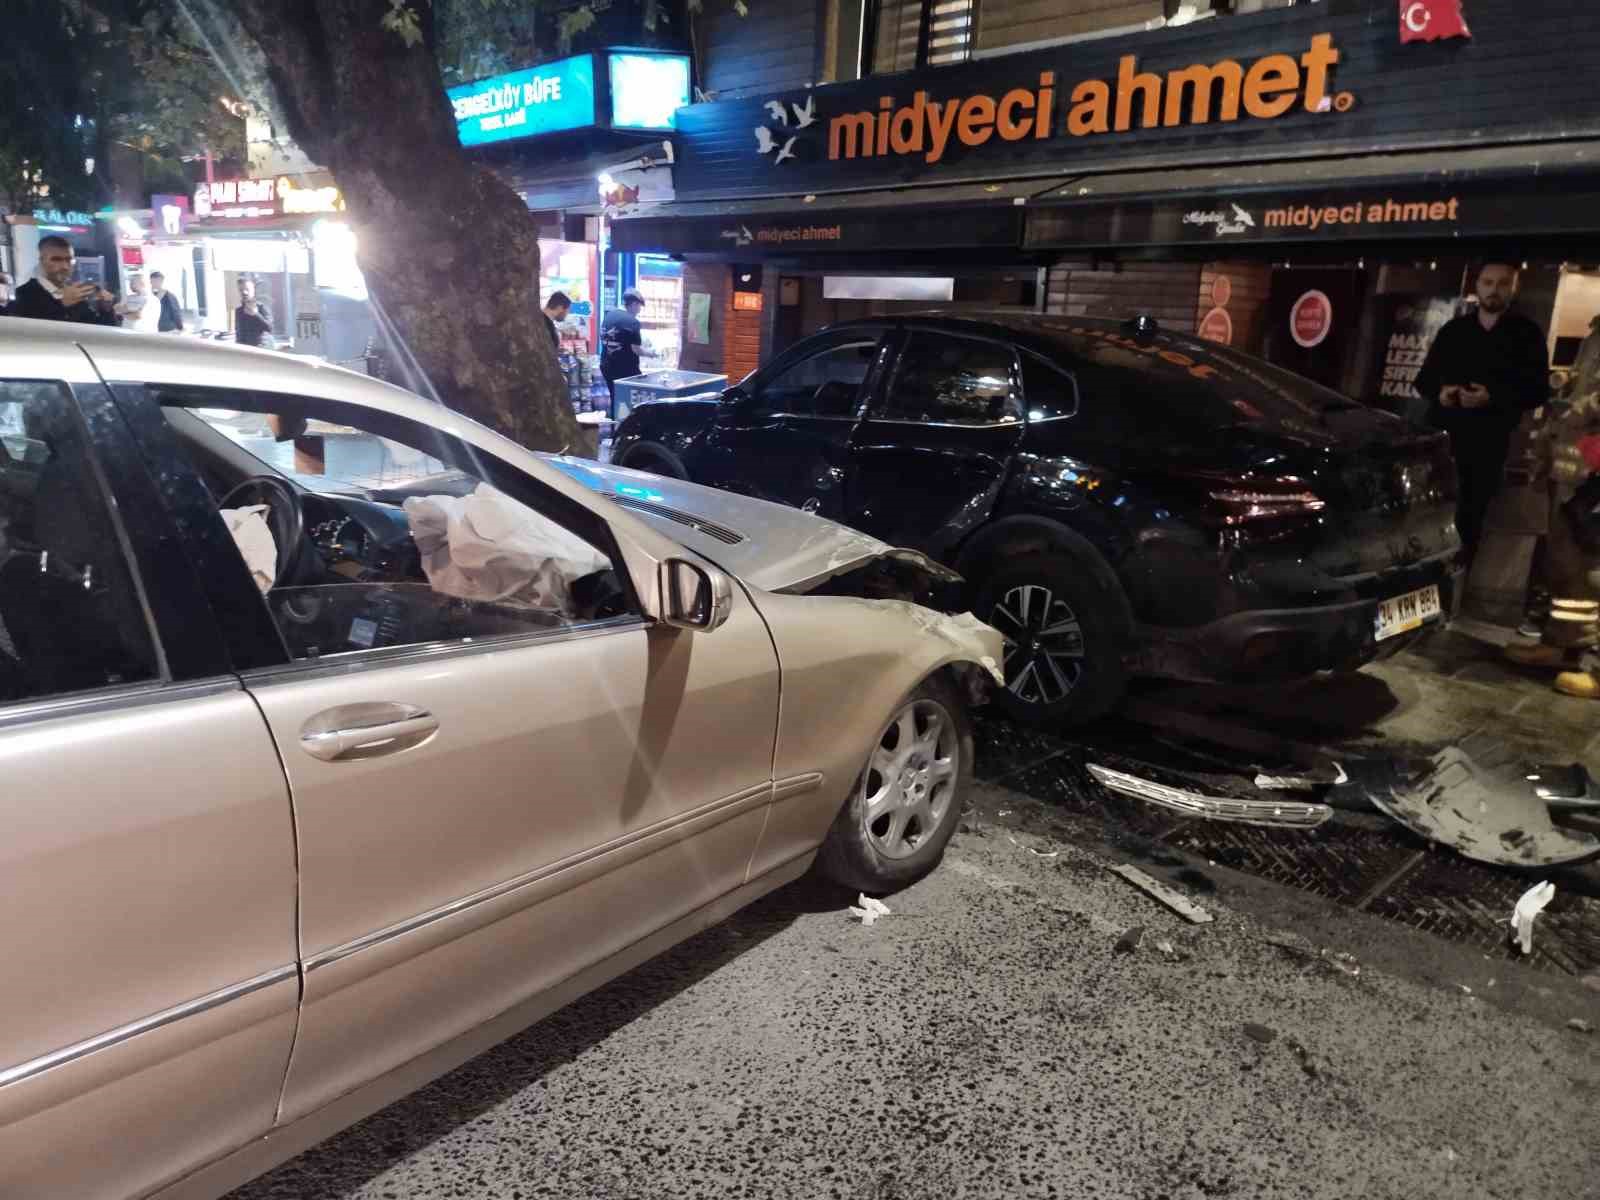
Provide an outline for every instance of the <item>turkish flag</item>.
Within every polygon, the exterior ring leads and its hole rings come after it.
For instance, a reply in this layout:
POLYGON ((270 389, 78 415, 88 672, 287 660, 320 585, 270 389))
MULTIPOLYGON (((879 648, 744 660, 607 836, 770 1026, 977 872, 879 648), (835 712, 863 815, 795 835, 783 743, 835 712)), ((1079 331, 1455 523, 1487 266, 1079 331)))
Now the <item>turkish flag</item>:
POLYGON ((1431 41, 1455 37, 1472 37, 1461 10, 1462 0, 1399 0, 1400 42, 1405 43, 1416 41, 1431 41))

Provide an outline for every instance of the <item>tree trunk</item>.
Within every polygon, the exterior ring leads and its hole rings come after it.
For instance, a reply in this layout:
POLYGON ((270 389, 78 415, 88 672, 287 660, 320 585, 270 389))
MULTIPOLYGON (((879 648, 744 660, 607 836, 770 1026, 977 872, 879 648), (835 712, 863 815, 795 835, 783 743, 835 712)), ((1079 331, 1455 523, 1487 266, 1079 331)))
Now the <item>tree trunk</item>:
POLYGON ((250 0, 232 12, 266 56, 270 83, 292 136, 311 159, 331 170, 344 197, 359 262, 385 333, 396 336, 444 403, 533 449, 556 450, 576 446, 578 429, 540 308, 537 228, 523 202, 503 181, 465 158, 432 50, 432 4, 413 0, 424 38, 414 45, 381 25, 389 0, 250 0))

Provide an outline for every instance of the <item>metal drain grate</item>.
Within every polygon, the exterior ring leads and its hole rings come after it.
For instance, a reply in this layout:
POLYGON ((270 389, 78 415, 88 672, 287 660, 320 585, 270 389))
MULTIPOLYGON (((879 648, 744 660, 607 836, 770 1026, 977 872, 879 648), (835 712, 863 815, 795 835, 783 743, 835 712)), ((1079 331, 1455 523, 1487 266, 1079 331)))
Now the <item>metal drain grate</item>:
MULTIPOLYGON (((1538 878, 1474 863, 1446 850, 1435 850, 1399 826, 1373 828, 1357 820, 1338 817, 1320 828, 1307 831, 1271 829, 1184 818, 1102 788, 1086 771, 1086 760, 1149 775, 1151 768, 1103 746, 1083 746, 988 719, 977 723, 978 757, 983 777, 1073 813, 1108 819, 1113 840, 1120 834, 1153 839, 1227 867, 1338 902, 1482 951, 1497 960, 1510 958, 1508 918, 1517 899, 1538 878)), ((1580 975, 1600 970, 1600 898, 1578 891, 1557 872, 1557 897, 1538 920, 1533 957, 1525 961, 1539 969, 1580 975)))

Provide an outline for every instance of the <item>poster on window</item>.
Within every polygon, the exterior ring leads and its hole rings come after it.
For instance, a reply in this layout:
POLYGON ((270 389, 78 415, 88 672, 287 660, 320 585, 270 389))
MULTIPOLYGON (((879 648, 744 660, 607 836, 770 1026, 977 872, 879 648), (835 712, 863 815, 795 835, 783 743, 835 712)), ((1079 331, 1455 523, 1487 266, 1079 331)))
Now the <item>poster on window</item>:
POLYGON ((1415 382, 1430 346, 1442 326, 1456 315, 1456 301, 1453 297, 1421 294, 1399 294, 1376 297, 1380 307, 1374 343, 1374 357, 1363 399, 1389 411, 1420 422, 1426 414, 1427 404, 1415 389, 1415 382))
POLYGON ((710 321, 711 299, 709 293, 691 292, 688 297, 687 316, 688 340, 694 344, 708 345, 710 341, 709 325, 710 321))

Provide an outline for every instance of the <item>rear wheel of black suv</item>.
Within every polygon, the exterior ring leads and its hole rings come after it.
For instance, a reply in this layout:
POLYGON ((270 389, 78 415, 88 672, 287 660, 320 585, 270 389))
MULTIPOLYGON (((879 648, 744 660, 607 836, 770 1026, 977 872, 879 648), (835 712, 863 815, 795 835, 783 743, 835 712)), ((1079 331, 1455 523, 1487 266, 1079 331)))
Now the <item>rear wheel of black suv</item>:
POLYGON ((1110 599, 1092 574, 1067 555, 1041 554, 1003 560, 980 586, 975 614, 999 630, 1006 639, 1005 665, 1006 688, 996 693, 996 703, 1014 718, 1033 725, 1067 726, 1085 723, 1105 714, 1122 698, 1127 682, 1122 642, 1110 599))

